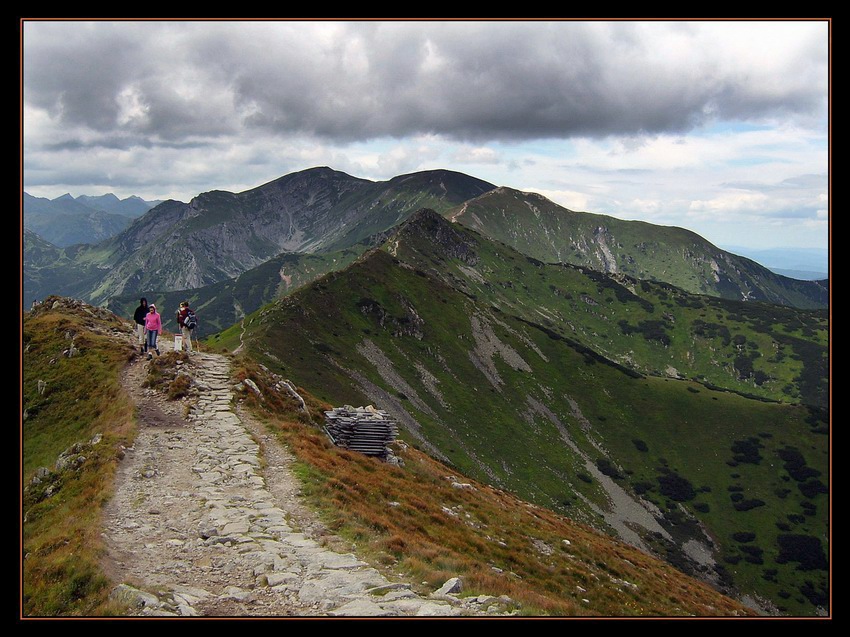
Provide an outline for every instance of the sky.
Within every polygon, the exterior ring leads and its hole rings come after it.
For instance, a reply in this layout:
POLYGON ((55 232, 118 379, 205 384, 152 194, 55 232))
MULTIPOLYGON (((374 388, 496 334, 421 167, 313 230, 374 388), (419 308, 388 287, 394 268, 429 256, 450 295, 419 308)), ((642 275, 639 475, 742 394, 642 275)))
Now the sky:
POLYGON ((499 185, 540 193, 567 208, 692 229, 719 246, 827 248, 829 239, 829 21, 53 21, 22 21, 23 190, 38 197, 112 194, 184 201, 213 188, 239 192, 303 169, 323 165, 372 181, 435 168, 453 169, 499 185))

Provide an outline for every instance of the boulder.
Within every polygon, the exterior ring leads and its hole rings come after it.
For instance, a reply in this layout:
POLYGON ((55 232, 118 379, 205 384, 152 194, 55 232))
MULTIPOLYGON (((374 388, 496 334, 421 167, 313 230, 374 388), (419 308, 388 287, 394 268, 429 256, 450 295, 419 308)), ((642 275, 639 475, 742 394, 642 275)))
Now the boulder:
POLYGON ((463 587, 461 579, 457 577, 455 577, 446 581, 434 594, 437 595, 445 595, 458 593, 462 591, 463 587))
POLYGON ((110 592, 110 598, 122 604, 135 608, 158 608, 160 604, 158 599, 155 595, 140 590, 125 584, 121 584, 110 592))
POLYGON ((262 400, 263 400, 262 394, 259 388, 253 380, 247 378, 243 380, 243 384, 252 392, 256 395, 262 400))

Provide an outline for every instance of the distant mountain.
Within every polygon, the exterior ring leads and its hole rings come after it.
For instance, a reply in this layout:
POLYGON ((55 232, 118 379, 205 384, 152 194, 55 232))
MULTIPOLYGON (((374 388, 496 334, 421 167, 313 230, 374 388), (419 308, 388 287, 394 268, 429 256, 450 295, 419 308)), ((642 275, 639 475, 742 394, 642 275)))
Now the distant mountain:
POLYGON ((75 198, 68 194, 52 199, 33 197, 24 191, 23 196, 24 225, 58 247, 65 247, 79 243, 95 244, 109 238, 128 228, 131 221, 159 203, 158 201, 147 202, 138 197, 130 197, 120 201, 114 194, 93 197, 83 196, 75 198))
POLYGON ((448 212, 446 217, 514 247, 525 254, 542 261, 585 265, 602 272, 621 273, 637 278, 668 282, 689 292, 739 300, 757 300, 805 308, 827 307, 828 303, 828 285, 824 282, 803 282, 778 275, 750 260, 719 249, 697 234, 682 228, 655 225, 637 221, 626 221, 604 215, 571 211, 539 195, 502 187, 491 191, 448 212))
POLYGON ((23 261, 25 265, 23 269, 23 304, 26 309, 33 301, 43 299, 57 289, 65 290, 69 294, 79 298, 85 296, 89 290, 103 274, 100 270, 89 265, 82 265, 75 260, 81 246, 77 245, 63 248, 53 245, 34 232, 25 228, 23 235, 23 261))
POLYGON ((188 204, 172 201, 162 203, 137 220, 125 231, 92 249, 81 258, 108 270, 96 289, 91 291, 87 298, 99 303, 111 297, 140 289, 175 290, 201 287, 229 279, 260 265, 283 252, 330 252, 344 249, 392 227, 424 204, 443 211, 494 186, 472 177, 449 171, 432 171, 397 177, 386 182, 372 182, 326 168, 315 168, 288 175, 243 193, 213 191, 199 195, 188 204))
POLYGON ((163 202, 159 200, 146 201, 137 196, 131 196, 122 200, 112 193, 99 196, 88 196, 84 195, 77 197, 77 201, 83 203, 91 208, 125 216, 132 218, 137 218, 153 207, 163 202))
POLYGON ((775 273, 792 278, 804 280, 822 280, 828 278, 829 266, 829 251, 825 249, 786 247, 781 247, 765 249, 755 249, 738 246, 725 246, 725 249, 753 260, 768 268, 775 273))
MULTIPOLYGON (((167 292, 200 288, 232 279, 284 253, 329 254, 379 240, 421 206, 427 207, 541 261, 586 266, 599 271, 670 283, 687 291, 736 300, 758 300, 801 308, 827 307, 829 298, 828 281, 801 281, 777 275, 754 262, 722 250, 687 230, 568 210, 538 195, 496 186, 477 178, 447 170, 423 171, 375 183, 323 167, 296 172, 242 193, 215 191, 200 194, 188 203, 169 201, 159 204, 114 237, 78 251, 74 262, 87 271, 100 271, 102 276, 82 294, 89 301, 101 304, 114 297, 136 297, 139 290, 167 292)), ((82 204, 68 196, 61 198, 69 207, 82 204)), ((70 294, 70 290, 54 288, 53 293, 70 294)), ((50 272, 45 268, 41 273, 47 283, 50 272)))
POLYGON ((404 428, 405 440, 464 473, 613 534, 724 590, 757 599, 764 609, 809 616, 828 603, 827 538, 829 430, 826 411, 828 336, 825 312, 691 295, 670 285, 599 273, 584 267, 543 263, 424 210, 412 216, 383 246, 258 311, 210 342, 214 347, 243 348, 247 355, 331 404, 373 404, 392 413, 404 428), (766 397, 782 397, 809 405, 773 402, 766 397))

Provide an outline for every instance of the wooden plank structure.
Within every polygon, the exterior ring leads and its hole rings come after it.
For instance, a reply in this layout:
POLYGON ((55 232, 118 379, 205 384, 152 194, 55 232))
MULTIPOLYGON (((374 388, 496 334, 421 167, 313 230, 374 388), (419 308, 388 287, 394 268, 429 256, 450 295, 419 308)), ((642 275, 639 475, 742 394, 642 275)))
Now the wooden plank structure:
POLYGON ((347 405, 343 407, 325 411, 326 422, 325 431, 332 442, 337 446, 386 460, 391 455, 388 447, 395 439, 398 433, 396 421, 385 411, 376 409, 372 406, 362 407, 354 407, 347 405))

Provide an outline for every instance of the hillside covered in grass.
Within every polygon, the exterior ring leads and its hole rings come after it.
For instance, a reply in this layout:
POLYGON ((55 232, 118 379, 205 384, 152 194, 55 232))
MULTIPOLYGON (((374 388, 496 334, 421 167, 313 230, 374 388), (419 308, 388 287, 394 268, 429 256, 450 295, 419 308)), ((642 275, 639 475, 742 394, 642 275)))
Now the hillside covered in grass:
MULTIPOLYGON (((494 599, 504 595, 516 614, 541 616, 740 616, 752 614, 745 606, 631 546, 483 482, 479 482, 402 442, 393 445, 399 466, 333 447, 319 426, 326 404, 299 387, 309 409, 302 413, 289 395, 280 393, 280 379, 247 356, 235 360, 233 383, 250 379, 263 397, 245 391, 242 400, 297 457, 294 469, 308 502, 341 543, 391 576, 422 582, 423 593, 433 589, 450 577, 462 577, 463 595, 494 599)), ((130 325, 107 311, 74 300, 53 297, 24 316, 24 339, 23 502, 23 616, 30 617, 119 615, 127 610, 108 598, 116 583, 102 570, 101 509, 111 496, 115 471, 125 446, 133 446, 135 420, 133 407, 121 389, 120 374, 135 353, 129 345, 130 325)), ((149 390, 171 394, 175 386, 161 370, 171 352, 149 366, 149 390)))
POLYGON ((130 327, 108 311, 69 299, 50 297, 23 317, 23 417, 21 433, 22 457, 22 538, 23 614, 38 616, 71 616, 109 614, 114 611, 108 599, 110 584, 99 566, 104 546, 101 537, 101 508, 110 497, 113 477, 124 445, 129 446, 135 428, 134 407, 121 389, 120 375, 124 366, 134 354, 126 337, 130 327))
POLYGON ((568 210, 538 194, 502 187, 487 192, 450 210, 446 215, 453 221, 476 230, 494 240, 504 242, 524 254, 545 262, 585 266, 601 272, 625 274, 634 278, 666 282, 689 292, 734 300, 761 301, 801 308, 825 308, 829 301, 828 281, 801 281, 776 274, 753 261, 718 248, 699 235, 685 228, 657 225, 639 221, 629 221, 606 215, 568 210))
POLYGON ((330 529, 355 547, 359 554, 389 574, 421 581, 423 590, 431 590, 453 576, 463 579, 463 595, 507 596, 516 602, 521 615, 630 617, 635 616, 752 616, 752 611, 663 562, 599 532, 487 484, 473 480, 402 441, 393 447, 398 466, 333 446, 318 427, 328 406, 299 387, 309 409, 303 413, 289 395, 280 393, 279 377, 246 358, 238 363, 237 378, 250 379, 261 393, 248 395, 247 402, 297 457, 295 469, 303 484, 303 492, 330 529))
POLYGON ((788 614, 813 615, 828 602, 828 418, 822 406, 826 368, 826 324, 823 315, 754 304, 733 304, 690 295, 669 286, 610 278, 576 268, 548 266, 487 241, 432 214, 422 214, 380 249, 262 310, 212 341, 231 348, 242 341, 251 356, 332 404, 375 404, 399 417, 407 442, 466 474, 570 518, 595 526, 720 588, 758 601, 754 604, 788 614), (771 402, 784 396, 794 403, 771 402))

